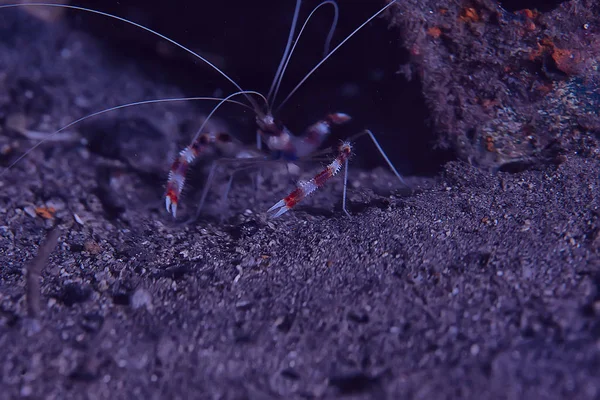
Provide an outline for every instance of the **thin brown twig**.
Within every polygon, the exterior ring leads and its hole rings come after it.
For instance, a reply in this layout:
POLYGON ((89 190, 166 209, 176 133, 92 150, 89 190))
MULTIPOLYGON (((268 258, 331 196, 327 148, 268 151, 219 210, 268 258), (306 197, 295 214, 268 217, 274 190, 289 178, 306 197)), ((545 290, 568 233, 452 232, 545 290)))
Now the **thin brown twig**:
POLYGON ((55 228, 49 232, 44 241, 39 248, 38 253, 32 261, 26 265, 26 285, 27 313, 30 318, 37 318, 40 313, 40 302, 41 294, 40 281, 41 273, 50 255, 56 246, 59 238, 60 232, 59 228, 55 228))

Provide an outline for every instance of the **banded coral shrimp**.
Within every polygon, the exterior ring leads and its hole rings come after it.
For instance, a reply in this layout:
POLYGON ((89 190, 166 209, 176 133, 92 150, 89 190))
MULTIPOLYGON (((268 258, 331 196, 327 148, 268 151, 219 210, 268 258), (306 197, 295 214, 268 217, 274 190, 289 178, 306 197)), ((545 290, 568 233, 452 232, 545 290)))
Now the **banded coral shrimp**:
MULTIPOLYGON (((247 100, 256 115, 260 136, 271 152, 270 157, 293 161, 299 158, 309 157, 322 143, 329 134, 328 126, 340 124, 346 121, 349 117, 342 113, 331 113, 323 120, 310 127, 303 136, 295 136, 281 123, 272 116, 276 111, 273 106, 283 74, 293 52, 295 31, 294 26, 298 21, 300 3, 298 0, 294 16, 295 22, 290 30, 286 49, 272 84, 269 95, 263 97, 259 92, 245 91, 232 79, 221 70, 196 53, 166 37, 138 24, 113 15, 79 7, 67 6, 66 7, 95 13, 125 22, 152 33, 192 54, 199 60, 208 64, 237 88, 239 92, 226 97, 224 102, 242 96, 241 101, 247 100), (317 137, 320 131, 321 137, 317 137)), ((195 157, 206 150, 210 154, 208 147, 216 147, 226 155, 237 155, 241 150, 241 146, 232 146, 230 134, 223 137, 203 133, 203 123, 191 144, 181 153, 172 167, 169 182, 167 186, 166 207, 168 211, 175 215, 187 167, 195 157)), ((325 171, 307 183, 314 189, 325 183, 324 176, 329 177, 346 165, 351 143, 347 142, 342 146, 345 150, 324 151, 319 154, 329 154, 331 163, 325 171)), ((284 105, 289 99, 316 70, 348 40, 364 26, 393 4, 388 3, 333 48, 333 50, 308 73, 281 103, 278 108, 284 105)), ((402 183, 402 178, 388 159, 370 131, 364 131, 362 135, 368 136, 373 140, 391 168, 402 183)), ((335 5, 334 1, 325 1, 315 8, 305 22, 301 31, 295 39, 299 38, 310 18, 323 5, 335 5)), ((291 202, 284 201, 285 207, 274 210, 276 215, 280 215, 302 198, 296 198, 291 202)), ((266 161, 266 156, 262 155, 260 157, 243 161, 243 165, 266 161)), ((211 183, 209 179, 202 197, 203 201, 211 183)), ((346 189, 344 185, 343 208, 346 213, 345 200, 346 189)), ((220 106, 220 104, 209 115, 209 119, 220 106)), ((219 163, 229 163, 231 160, 219 160, 219 163)), ((123 107, 143 103, 138 102, 121 106, 123 107)), ((104 110, 96 114, 108 112, 104 110)), ((300 187, 305 186, 304 182, 300 187)))

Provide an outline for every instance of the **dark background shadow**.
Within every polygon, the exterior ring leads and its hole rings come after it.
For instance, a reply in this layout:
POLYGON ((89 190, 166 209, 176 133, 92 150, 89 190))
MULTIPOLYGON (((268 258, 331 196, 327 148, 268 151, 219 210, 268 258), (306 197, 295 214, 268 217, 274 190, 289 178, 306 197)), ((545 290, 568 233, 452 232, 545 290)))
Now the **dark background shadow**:
MULTIPOLYGON (((398 33, 389 27, 385 19, 377 18, 351 39, 314 74, 277 115, 297 134, 327 113, 334 111, 346 112, 354 117, 352 124, 336 130, 327 144, 332 144, 365 128, 372 130, 401 172, 405 174, 433 174, 452 154, 433 149, 434 136, 427 123, 427 111, 420 93, 420 83, 416 80, 408 81, 399 70, 408 60, 406 51, 401 48, 398 33)), ((225 2, 193 2, 178 0, 169 3, 135 0, 125 2, 80 0, 72 4, 116 14, 152 28, 207 57, 247 90, 256 90, 266 93, 283 52, 296 1, 252 1, 232 0, 225 2)), ((105 41, 116 54, 139 59, 150 74, 180 86, 187 95, 229 94, 236 89, 220 75, 183 51, 143 31, 104 17, 70 10, 69 17, 76 27, 88 30, 105 41)), ((286 73, 278 99, 282 100, 303 76, 321 59, 324 44, 333 16, 332 7, 325 7, 316 14, 303 35, 286 73)), ((333 41, 334 46, 383 6, 383 1, 340 1, 340 17, 333 41)), ((251 112, 234 113, 225 116, 244 142, 253 143, 255 127, 251 112)), ((369 168, 383 164, 376 149, 366 138, 355 145, 355 164, 369 168)), ((297 31, 311 11, 321 1, 305 0, 302 5, 297 31)))

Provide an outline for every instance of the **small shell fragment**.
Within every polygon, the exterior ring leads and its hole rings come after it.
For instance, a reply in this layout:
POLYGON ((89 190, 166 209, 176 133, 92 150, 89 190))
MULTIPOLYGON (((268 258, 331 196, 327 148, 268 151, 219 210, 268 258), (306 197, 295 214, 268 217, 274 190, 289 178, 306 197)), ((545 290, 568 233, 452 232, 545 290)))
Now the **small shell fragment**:
POLYGON ((23 207, 23 211, 29 216, 33 218, 35 218, 37 215, 35 211, 35 207, 31 206, 25 206, 27 207, 23 207))
POLYGON ((76 222, 80 225, 83 226, 84 224, 83 220, 75 213, 73 213, 73 215, 75 222, 76 222))

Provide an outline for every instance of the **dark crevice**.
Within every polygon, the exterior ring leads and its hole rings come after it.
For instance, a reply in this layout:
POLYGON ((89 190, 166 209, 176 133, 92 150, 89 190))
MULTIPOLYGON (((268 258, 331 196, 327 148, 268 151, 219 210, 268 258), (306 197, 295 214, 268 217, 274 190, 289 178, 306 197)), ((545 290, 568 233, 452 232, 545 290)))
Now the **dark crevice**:
POLYGON ((543 13, 551 11, 555 9, 566 0, 504 0, 499 2, 503 8, 508 11, 512 12, 525 9, 534 9, 543 13))
MULTIPOLYGON (((428 175, 436 173, 445 162, 456 158, 453 153, 435 149, 435 135, 428 123, 429 113, 421 93, 421 84, 416 80, 409 82, 398 71, 408 60, 408 54, 401 46, 398 32, 388 27, 384 20, 377 19, 350 40, 313 75, 278 115, 293 132, 300 134, 306 127, 330 112, 337 111, 346 112, 354 117, 353 123, 336 130, 327 145, 333 145, 365 128, 371 129, 392 161, 402 173, 409 175, 428 175)), ((129 1, 126 6, 116 2, 80 0, 76 4, 116 14, 146 25, 207 56, 244 87, 267 92, 282 53, 293 10, 293 2, 231 0, 222 4, 214 2, 208 7, 203 3, 176 1, 169 7, 140 0, 129 1), (198 24, 197 15, 211 16, 198 24), (282 33, 274 38, 273 31, 282 33)), ((176 84, 188 95, 212 95, 216 91, 231 93, 235 88, 220 75, 174 46, 160 56, 157 51, 160 41, 153 35, 101 17, 78 12, 69 12, 75 27, 90 31, 106 42, 114 56, 139 62, 148 75, 162 83, 176 84), (118 26, 123 29, 107 29, 107 26, 118 26)), ((331 11, 326 9, 316 14, 306 30, 289 65, 278 100, 282 100, 289 91, 320 59, 331 20, 331 11)), ((334 39, 334 46, 382 6, 377 2, 346 2, 340 5, 340 18, 334 39)), ((251 112, 232 107, 224 115, 238 138, 250 145, 254 142, 255 126, 251 112)), ((356 145, 353 165, 367 169, 384 164, 383 159, 368 139, 360 139, 356 145)), ((310 12, 321 1, 305 0, 298 29, 310 12)))

